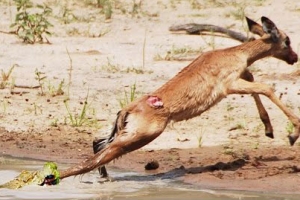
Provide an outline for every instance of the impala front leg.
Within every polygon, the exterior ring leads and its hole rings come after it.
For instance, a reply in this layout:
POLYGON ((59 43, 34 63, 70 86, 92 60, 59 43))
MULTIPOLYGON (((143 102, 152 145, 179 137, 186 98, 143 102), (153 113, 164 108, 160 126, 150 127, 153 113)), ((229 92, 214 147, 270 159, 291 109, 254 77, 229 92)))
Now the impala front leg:
MULTIPOLYGON (((255 101, 259 114, 260 118, 263 123, 265 127, 265 135, 270 138, 274 138, 273 132, 273 128, 271 122, 269 118, 269 116, 264 106, 263 105, 261 100, 258 94, 252 94, 253 97, 255 101)), ((246 69, 243 73, 240 78, 244 79, 245 80, 250 82, 254 82, 254 78, 251 72, 246 69)))
POLYGON ((283 104, 280 100, 275 94, 273 88, 268 85, 260 83, 254 82, 249 82, 242 79, 239 79, 235 82, 234 82, 228 90, 228 94, 262 94, 269 98, 272 102, 280 108, 292 123, 294 126, 294 133, 293 133, 288 136, 290 144, 293 145, 299 137, 300 133, 300 119, 283 104))

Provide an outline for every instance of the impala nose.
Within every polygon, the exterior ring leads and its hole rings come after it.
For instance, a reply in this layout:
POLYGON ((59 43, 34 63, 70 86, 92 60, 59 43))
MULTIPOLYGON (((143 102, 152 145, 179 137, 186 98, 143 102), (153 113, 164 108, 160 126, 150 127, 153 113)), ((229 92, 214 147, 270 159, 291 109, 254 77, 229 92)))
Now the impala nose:
POLYGON ((298 56, 295 52, 291 52, 291 53, 288 60, 287 61, 288 64, 292 65, 297 62, 298 62, 298 56))

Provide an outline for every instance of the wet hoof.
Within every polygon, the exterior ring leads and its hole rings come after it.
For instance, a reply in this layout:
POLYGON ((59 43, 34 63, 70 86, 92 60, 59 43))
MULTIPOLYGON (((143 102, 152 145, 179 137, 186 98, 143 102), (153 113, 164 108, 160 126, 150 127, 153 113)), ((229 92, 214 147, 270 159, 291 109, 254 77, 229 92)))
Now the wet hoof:
POLYGON ((101 183, 109 182, 113 182, 114 181, 112 177, 108 176, 106 177, 101 177, 98 182, 101 183))
POLYGON ((159 168, 159 164, 158 161, 154 160, 153 160, 149 162, 145 165, 145 170, 154 170, 158 168, 159 168))
POLYGON ((102 166, 98 168, 99 173, 101 178, 105 178, 109 177, 108 173, 105 166, 102 166))
POLYGON ((297 139, 297 138, 294 137, 290 135, 288 135, 288 138, 291 146, 293 146, 297 139))
POLYGON ((265 135, 270 138, 274 139, 274 137, 273 132, 266 132, 265 135))

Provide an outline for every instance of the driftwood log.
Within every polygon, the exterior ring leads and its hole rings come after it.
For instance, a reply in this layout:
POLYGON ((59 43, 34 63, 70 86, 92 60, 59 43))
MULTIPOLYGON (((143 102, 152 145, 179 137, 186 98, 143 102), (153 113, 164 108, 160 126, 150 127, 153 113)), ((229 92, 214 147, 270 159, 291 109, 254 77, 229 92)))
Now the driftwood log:
POLYGON ((245 35, 239 32, 234 31, 226 28, 214 25, 208 24, 203 24, 191 23, 187 23, 189 24, 175 25, 170 27, 169 30, 170 31, 174 32, 181 31, 186 31, 187 34, 191 34, 196 35, 194 34, 199 34, 207 32, 212 33, 220 33, 225 35, 235 40, 242 42, 242 43, 248 41, 253 40, 253 38, 249 38, 245 35))

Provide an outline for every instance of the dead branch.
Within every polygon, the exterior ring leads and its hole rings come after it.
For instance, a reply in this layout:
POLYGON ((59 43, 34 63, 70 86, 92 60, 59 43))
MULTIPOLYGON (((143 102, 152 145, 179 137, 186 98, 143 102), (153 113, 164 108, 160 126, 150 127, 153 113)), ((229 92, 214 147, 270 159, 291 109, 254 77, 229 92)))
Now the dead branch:
POLYGON ((7 34, 11 34, 16 35, 18 33, 15 31, 4 31, 0 30, 0 33, 7 34))
POLYGON ((208 24, 203 24, 191 23, 187 23, 189 24, 175 25, 170 27, 169 30, 170 31, 176 32, 177 31, 186 31, 188 35, 189 34, 200 34, 204 32, 216 33, 220 33, 224 34, 233 39, 238 41, 242 42, 242 43, 253 39, 254 38, 249 38, 243 34, 235 31, 230 30, 226 28, 214 25, 208 24))
POLYGON ((36 89, 42 87, 40 86, 32 86, 20 85, 16 85, 15 83, 14 87, 17 88, 30 89, 36 89))

